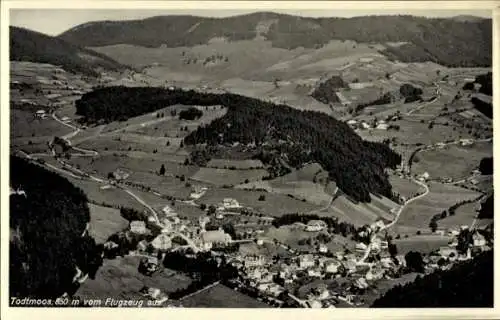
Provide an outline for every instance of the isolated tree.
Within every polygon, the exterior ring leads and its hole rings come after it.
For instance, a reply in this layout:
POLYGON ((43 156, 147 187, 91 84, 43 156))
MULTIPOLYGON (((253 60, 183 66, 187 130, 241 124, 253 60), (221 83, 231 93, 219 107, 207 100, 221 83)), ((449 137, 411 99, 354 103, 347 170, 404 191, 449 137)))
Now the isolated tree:
POLYGON ((421 273, 424 272, 424 265, 422 256, 420 252, 412 251, 411 251, 405 255, 405 259, 407 267, 412 271, 421 273))
POLYGON ((204 211, 204 209, 205 211, 207 207, 206 204, 202 203, 201 205, 200 203, 200 209, 204 211))
POLYGON ((208 210, 207 214, 210 215, 211 215, 215 214, 216 210, 216 207, 214 205, 210 205, 208 209, 208 210))
POLYGON ((265 195, 260 195, 258 199, 258 201, 265 201, 266 198, 265 195))
POLYGON ((438 226, 436 221, 434 219, 429 223, 429 227, 433 233, 434 232, 436 231, 438 226))
POLYGON ((392 258, 396 257, 398 253, 397 247, 394 243, 390 242, 389 241, 388 248, 389 254, 390 254, 392 258))

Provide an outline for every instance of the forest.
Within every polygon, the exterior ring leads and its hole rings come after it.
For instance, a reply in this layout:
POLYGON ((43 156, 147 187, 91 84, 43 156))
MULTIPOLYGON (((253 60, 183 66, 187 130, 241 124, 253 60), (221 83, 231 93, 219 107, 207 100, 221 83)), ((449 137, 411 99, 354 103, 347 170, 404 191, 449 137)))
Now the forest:
POLYGON ((466 308, 493 307, 493 250, 482 253, 472 260, 461 262, 455 265, 449 270, 444 271, 440 270, 436 271, 431 274, 422 277, 418 275, 414 282, 407 284, 403 286, 399 285, 391 289, 383 296, 378 299, 373 303, 372 307, 378 308, 466 308))
POLYGON ((347 85, 340 76, 333 76, 327 80, 328 81, 323 82, 315 89, 311 95, 316 100, 325 104, 334 103, 341 102, 340 101, 336 94, 336 90, 343 88, 347 88, 347 85))
POLYGON ((298 110, 285 105, 279 105, 235 94, 226 93, 222 94, 200 93, 193 90, 150 88, 105 87, 95 90, 82 96, 81 100, 76 102, 77 114, 82 115, 87 122, 123 120, 176 104, 205 106, 220 105, 227 107, 228 111, 224 116, 213 121, 209 124, 198 128, 185 137, 184 145, 194 145, 206 143, 210 146, 240 144, 253 145, 261 151, 272 151, 273 157, 261 160, 268 163, 278 159, 282 165, 285 161, 289 167, 300 168, 304 163, 317 162, 329 172, 330 176, 345 193, 357 201, 370 202, 370 193, 391 197, 393 192, 384 169, 393 168, 401 162, 401 156, 382 143, 364 141, 346 124, 320 112, 298 110))
POLYGON ((73 282, 77 267, 92 278, 102 263, 101 253, 103 248, 95 243, 94 239, 87 235, 82 236, 90 217, 87 199, 83 191, 75 187, 66 179, 37 165, 32 164, 21 158, 11 155, 10 162, 10 186, 16 190, 23 190, 26 194, 15 194, 10 196, 10 230, 11 234, 9 270, 10 282, 9 288, 11 297, 56 298, 66 292, 71 295, 76 289, 73 282))
POLYGON ((481 159, 479 167, 479 169, 482 175, 492 175, 493 173, 493 157, 486 157, 482 159, 481 159))
POLYGON ((74 73, 81 73, 85 75, 98 77, 99 73, 95 69, 102 68, 113 71, 124 70, 126 67, 106 56, 85 48, 67 42, 59 38, 50 36, 26 29, 15 27, 10 27, 10 61, 26 61, 42 63, 48 63, 53 65, 60 66, 66 71, 74 73))
POLYGON ((471 101, 474 105, 475 108, 482 113, 487 117, 491 119, 493 118, 493 105, 490 103, 483 101, 483 100, 476 97, 472 97, 471 100, 471 101))
POLYGON ((255 40, 257 25, 263 21, 273 21, 267 30, 260 34, 275 47, 291 50, 301 47, 318 49, 333 40, 350 41, 354 49, 358 43, 407 42, 399 47, 388 46, 382 53, 391 58, 404 62, 433 61, 449 67, 457 67, 492 66, 492 19, 478 19, 471 21, 463 21, 452 19, 416 17, 407 15, 377 16, 364 16, 348 18, 328 17, 318 18, 304 17, 268 12, 258 12, 250 14, 221 18, 214 18, 190 16, 163 16, 131 21, 103 21, 78 26, 63 33, 59 37, 67 41, 86 47, 94 47, 121 44, 126 44, 157 48, 164 44, 173 47, 193 46, 208 43, 213 37, 225 37, 228 41, 255 40), (198 25, 194 30, 190 30, 194 25, 198 25), (189 32, 189 37, 184 36, 189 32))
POLYGON ((477 83, 481 85, 479 92, 487 95, 492 96, 493 94, 493 87, 492 72, 488 72, 488 73, 481 75, 477 76, 475 79, 475 83, 477 83))
POLYGON ((479 211, 478 218, 481 219, 493 219, 494 217, 494 199, 493 192, 482 204, 481 202, 481 207, 479 211))

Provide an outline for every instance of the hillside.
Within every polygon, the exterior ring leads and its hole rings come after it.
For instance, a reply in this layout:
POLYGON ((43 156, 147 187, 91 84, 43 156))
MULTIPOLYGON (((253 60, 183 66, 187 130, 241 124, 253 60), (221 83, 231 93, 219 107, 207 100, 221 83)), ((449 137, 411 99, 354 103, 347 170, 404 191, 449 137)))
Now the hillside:
POLYGON ((446 271, 437 271, 429 275, 423 277, 419 277, 413 282, 402 287, 399 285, 388 291, 385 295, 374 302, 372 307, 379 308, 446 308, 465 307, 463 308, 493 307, 493 251, 489 251, 482 254, 473 260, 461 263, 446 271))
POLYGON ((26 61, 44 63, 60 66, 67 71, 75 73, 80 73, 92 76, 97 76, 96 68, 111 70, 120 70, 126 67, 106 56, 88 49, 82 48, 76 45, 71 44, 57 37, 53 37, 26 29, 15 27, 10 27, 10 61, 26 61))
POLYGON ((271 165, 272 177, 289 171, 289 167, 300 168, 304 163, 316 162, 329 172, 330 177, 347 194, 359 201, 370 201, 370 193, 392 196, 391 188, 384 168, 394 167, 401 162, 401 157, 384 144, 364 141, 347 125, 323 113, 293 109, 285 105, 279 105, 234 94, 211 94, 180 90, 167 90, 159 88, 141 88, 107 87, 85 94, 76 104, 77 112, 88 122, 123 120, 175 104, 209 106, 220 105, 229 108, 225 115, 204 126, 199 127, 184 138, 185 145, 195 145, 207 143, 210 147, 203 150, 201 157, 209 158, 221 147, 231 146, 236 143, 242 146, 248 155, 271 165))
POLYGON ((60 297, 64 292, 72 294, 76 288, 73 282, 77 267, 84 273, 92 277, 102 262, 100 255, 100 248, 96 246, 94 239, 87 236, 82 236, 90 219, 86 196, 80 189, 76 188, 67 180, 36 165, 31 164, 20 158, 11 156, 10 163, 11 188, 15 190, 22 190, 25 194, 14 194, 10 196, 10 228, 11 232, 10 247, 10 283, 9 288, 11 297, 50 298, 60 297))
POLYGON ((96 47, 120 44, 127 44, 148 47, 159 47, 163 45, 170 47, 190 47, 207 43, 216 38, 228 41, 251 40, 257 38, 265 39, 271 42, 274 47, 287 49, 304 48, 319 48, 333 40, 350 40, 366 43, 403 43, 399 46, 388 46, 381 52, 392 58, 406 62, 431 61, 453 67, 491 66, 492 52, 492 19, 434 19, 410 16, 371 16, 347 18, 310 18, 266 12, 245 15, 222 18, 213 18, 189 16, 161 16, 131 21, 104 21, 88 23, 73 28, 63 33, 59 37, 64 40, 83 46, 96 47))

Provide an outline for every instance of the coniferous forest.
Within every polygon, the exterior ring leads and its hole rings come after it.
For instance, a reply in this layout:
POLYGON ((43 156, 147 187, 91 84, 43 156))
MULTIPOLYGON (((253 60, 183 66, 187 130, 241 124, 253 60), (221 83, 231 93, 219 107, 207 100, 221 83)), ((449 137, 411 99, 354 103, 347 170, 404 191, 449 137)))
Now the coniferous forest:
POLYGON ((254 146, 260 150, 263 157, 271 151, 290 166, 298 168, 309 162, 318 162, 328 171, 331 179, 348 195, 358 201, 370 201, 369 192, 391 197, 392 189, 384 169, 388 167, 394 168, 401 161, 401 157, 384 144, 363 141, 348 125, 325 114, 311 111, 302 111, 283 105, 279 105, 235 94, 220 94, 202 93, 191 90, 153 88, 107 87, 98 89, 86 94, 76 103, 77 113, 83 116, 83 121, 89 123, 123 120, 176 104, 207 106, 221 105, 228 108, 228 112, 222 117, 190 133, 184 140, 185 145, 193 145, 206 143, 210 146, 223 145, 230 145, 236 142, 254 146))
POLYGON ((25 191, 24 193, 10 195, 10 227, 11 231, 10 248, 9 288, 11 297, 48 298, 56 298, 65 293, 72 294, 77 288, 73 282, 77 267, 85 274, 92 278, 102 262, 101 254, 102 248, 96 245, 95 240, 87 235, 83 235, 90 218, 86 195, 64 178, 16 156, 10 156, 10 184, 12 189, 25 191))

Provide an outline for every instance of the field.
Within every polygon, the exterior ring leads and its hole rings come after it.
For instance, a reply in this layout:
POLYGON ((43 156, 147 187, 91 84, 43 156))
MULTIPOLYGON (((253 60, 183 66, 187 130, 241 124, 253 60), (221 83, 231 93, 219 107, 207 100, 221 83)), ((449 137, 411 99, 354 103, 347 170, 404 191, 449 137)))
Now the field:
POLYGON ((73 130, 56 121, 49 116, 45 119, 36 119, 33 112, 17 109, 10 109, 10 121, 11 139, 21 141, 19 138, 24 138, 26 144, 30 140, 36 141, 38 139, 44 139, 45 143, 55 136, 62 136, 71 132, 73 130))
POLYGON ((420 189, 424 189, 420 187, 420 186, 408 179, 402 178, 396 175, 389 175, 389 179, 390 183, 392 186, 394 191, 398 193, 402 196, 408 199, 413 195, 415 195, 420 189))
POLYGON ((202 308, 269 308, 268 305, 239 292, 231 289, 221 284, 217 285, 199 293, 182 300, 181 303, 183 307, 202 308))
POLYGON ((361 226, 365 224, 370 224, 381 218, 388 220, 392 220, 393 216, 390 209, 397 207, 398 205, 386 198, 379 198, 375 196, 371 195, 372 201, 369 203, 354 203, 343 195, 341 195, 335 199, 331 206, 325 211, 320 213, 320 215, 327 216, 333 216, 338 217, 340 221, 350 222, 357 226, 361 226))
POLYGON ((477 214, 477 209, 479 209, 479 205, 476 201, 475 203, 468 203, 461 206, 456 209, 454 215, 441 219, 437 223, 440 228, 444 228, 446 229, 452 227, 456 227, 464 225, 470 226, 477 214))
POLYGON ((230 185, 236 185, 245 182, 247 179, 252 181, 256 180, 260 180, 264 177, 268 175, 267 171, 263 169, 245 170, 239 170, 221 169, 209 168, 201 167, 190 179, 194 181, 207 183, 212 184, 217 186, 230 185))
POLYGON ((409 226, 427 229, 432 216, 446 210, 451 206, 460 201, 476 198, 479 194, 476 192, 450 185, 445 185, 437 183, 429 183, 430 192, 426 196, 415 201, 409 204, 403 211, 398 222, 398 225, 409 226))
POLYGON ((107 298, 122 299, 134 299, 143 300, 145 299, 139 291, 143 286, 157 288, 167 294, 188 286, 191 281, 190 279, 176 272, 166 269, 154 274, 150 277, 143 275, 138 272, 138 267, 141 257, 129 256, 119 257, 112 260, 105 260, 103 266, 100 267, 96 275, 95 279, 87 279, 81 286, 76 293, 78 296, 89 299, 102 299, 103 303, 107 298))
POLYGON ((287 213, 306 212, 319 209, 319 207, 312 204, 294 199, 284 195, 255 191, 249 191, 233 189, 210 189, 202 196, 198 202, 208 205, 212 204, 217 205, 225 198, 231 198, 235 199, 243 206, 250 207, 263 213, 272 216, 280 216, 287 213), (265 195, 265 199, 263 202, 258 200, 261 195, 265 195))
POLYGON ((97 243, 103 243, 107 240, 109 236, 128 227, 129 222, 126 219, 122 218, 118 209, 110 208, 99 206, 93 204, 89 204, 90 218, 91 216, 89 234, 95 239, 97 243))
POLYGON ((117 206, 130 207, 140 211, 144 211, 145 207, 139 203, 133 198, 125 192, 123 190, 115 188, 103 189, 99 188, 104 185, 92 181, 76 179, 66 176, 69 181, 79 188, 82 189, 87 196, 89 200, 94 202, 98 204, 116 205, 117 206))
POLYGON ((420 152, 418 154, 419 161, 412 164, 412 171, 417 174, 421 174, 424 172, 428 172, 431 178, 444 177, 448 177, 458 181, 471 175, 471 171, 479 166, 481 159, 485 157, 491 157, 493 153, 492 142, 486 142, 484 143, 478 143, 468 146, 449 145, 442 149, 420 152))
POLYGON ((393 240, 393 242, 396 246, 399 254, 405 255, 407 253, 411 251, 417 251, 423 254, 427 254, 433 251, 438 249, 443 246, 447 246, 447 245, 451 238, 447 236, 433 235, 416 235, 406 238, 393 240))

